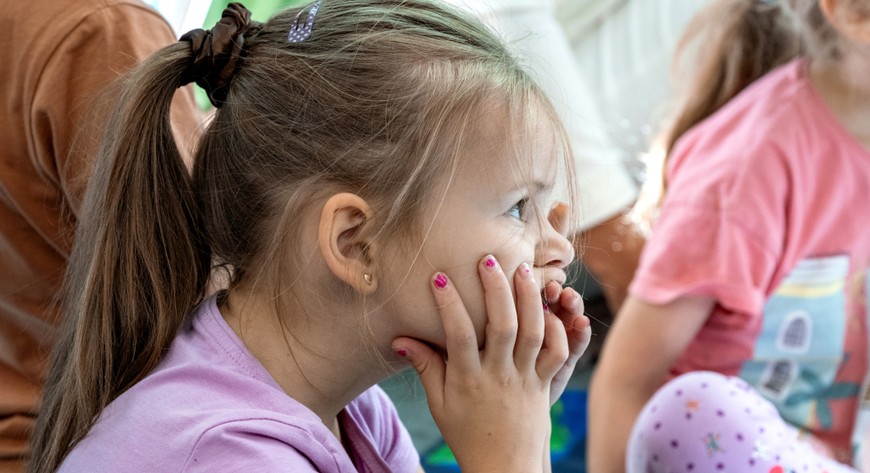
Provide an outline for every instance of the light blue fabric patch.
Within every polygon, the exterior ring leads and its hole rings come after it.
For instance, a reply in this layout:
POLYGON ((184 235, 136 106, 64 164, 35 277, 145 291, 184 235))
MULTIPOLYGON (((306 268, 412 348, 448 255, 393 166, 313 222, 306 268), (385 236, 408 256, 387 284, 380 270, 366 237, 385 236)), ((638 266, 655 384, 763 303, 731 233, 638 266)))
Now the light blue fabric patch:
POLYGON ((803 259, 784 280, 765 304, 762 331, 756 342, 753 359, 744 363, 740 376, 776 405, 785 420, 800 428, 830 429, 833 422, 829 401, 834 399, 855 397, 860 389, 855 383, 835 383, 834 379, 840 366, 848 354, 844 353, 846 322, 846 296, 845 289, 849 268, 848 255, 803 259))

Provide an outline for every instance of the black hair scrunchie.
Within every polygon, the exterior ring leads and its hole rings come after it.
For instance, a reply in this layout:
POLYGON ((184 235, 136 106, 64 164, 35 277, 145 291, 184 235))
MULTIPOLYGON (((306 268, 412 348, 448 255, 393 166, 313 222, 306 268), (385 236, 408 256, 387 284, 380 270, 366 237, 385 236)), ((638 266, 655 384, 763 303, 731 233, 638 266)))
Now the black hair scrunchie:
POLYGON ((194 82, 205 90, 211 103, 218 108, 225 102, 231 82, 237 71, 243 57, 245 38, 256 34, 263 24, 251 20, 251 13, 240 3, 232 2, 222 13, 222 17, 211 30, 198 29, 192 30, 182 36, 179 40, 190 42, 193 55, 191 62, 181 79, 180 87, 194 82))

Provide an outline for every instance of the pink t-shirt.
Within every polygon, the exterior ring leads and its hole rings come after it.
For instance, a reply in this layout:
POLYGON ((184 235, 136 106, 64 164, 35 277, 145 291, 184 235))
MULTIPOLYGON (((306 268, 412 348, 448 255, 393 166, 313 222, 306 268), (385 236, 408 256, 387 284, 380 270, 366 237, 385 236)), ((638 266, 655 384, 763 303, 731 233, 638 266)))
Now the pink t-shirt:
POLYGON ((769 73, 681 139, 668 166, 668 195, 630 290, 633 295, 653 303, 666 303, 684 295, 712 296, 718 303, 698 335, 672 369, 673 376, 698 369, 741 376, 777 405, 786 420, 813 433, 842 453, 847 452, 868 364, 865 275, 870 259, 870 152, 847 133, 808 82, 806 61, 798 60, 769 73))
POLYGON ((339 414, 339 422, 354 459, 315 413, 286 395, 257 359, 253 357, 225 322, 213 298, 204 302, 181 330, 166 357, 154 371, 110 404, 91 431, 70 453, 60 468, 61 472, 124 472, 128 473, 191 472, 389 472, 412 473, 420 467, 419 457, 389 398, 376 386, 363 393, 339 414))

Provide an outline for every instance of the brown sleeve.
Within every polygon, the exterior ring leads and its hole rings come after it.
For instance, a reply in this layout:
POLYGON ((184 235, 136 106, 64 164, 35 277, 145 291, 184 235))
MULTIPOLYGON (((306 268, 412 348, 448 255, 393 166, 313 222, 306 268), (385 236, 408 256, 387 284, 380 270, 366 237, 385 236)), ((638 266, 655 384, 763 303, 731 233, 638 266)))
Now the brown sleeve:
MULTIPOLYGON (((171 27, 158 13, 143 5, 131 2, 109 5, 95 11, 79 23, 55 50, 38 80, 31 118, 34 137, 31 156, 35 168, 60 189, 66 204, 74 215, 78 215, 87 179, 110 106, 113 87, 108 87, 133 66, 159 49, 176 41, 171 27)), ((172 122, 181 149, 187 151, 196 137, 201 114, 195 103, 192 90, 187 87, 178 91, 173 105, 172 122)))

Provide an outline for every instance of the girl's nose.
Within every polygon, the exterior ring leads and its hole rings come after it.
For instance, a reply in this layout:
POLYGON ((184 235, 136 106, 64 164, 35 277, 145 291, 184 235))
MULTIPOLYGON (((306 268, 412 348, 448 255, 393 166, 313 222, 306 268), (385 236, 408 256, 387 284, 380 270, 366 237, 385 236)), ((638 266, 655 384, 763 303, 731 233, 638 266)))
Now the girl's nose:
POLYGON ((567 205, 563 203, 557 203, 551 210, 548 216, 548 224, 545 224, 545 228, 542 237, 542 243, 538 248, 538 255, 536 255, 536 261, 543 267, 552 267, 565 268, 574 260, 574 247, 567 237, 571 227, 569 219, 570 213, 567 205))

